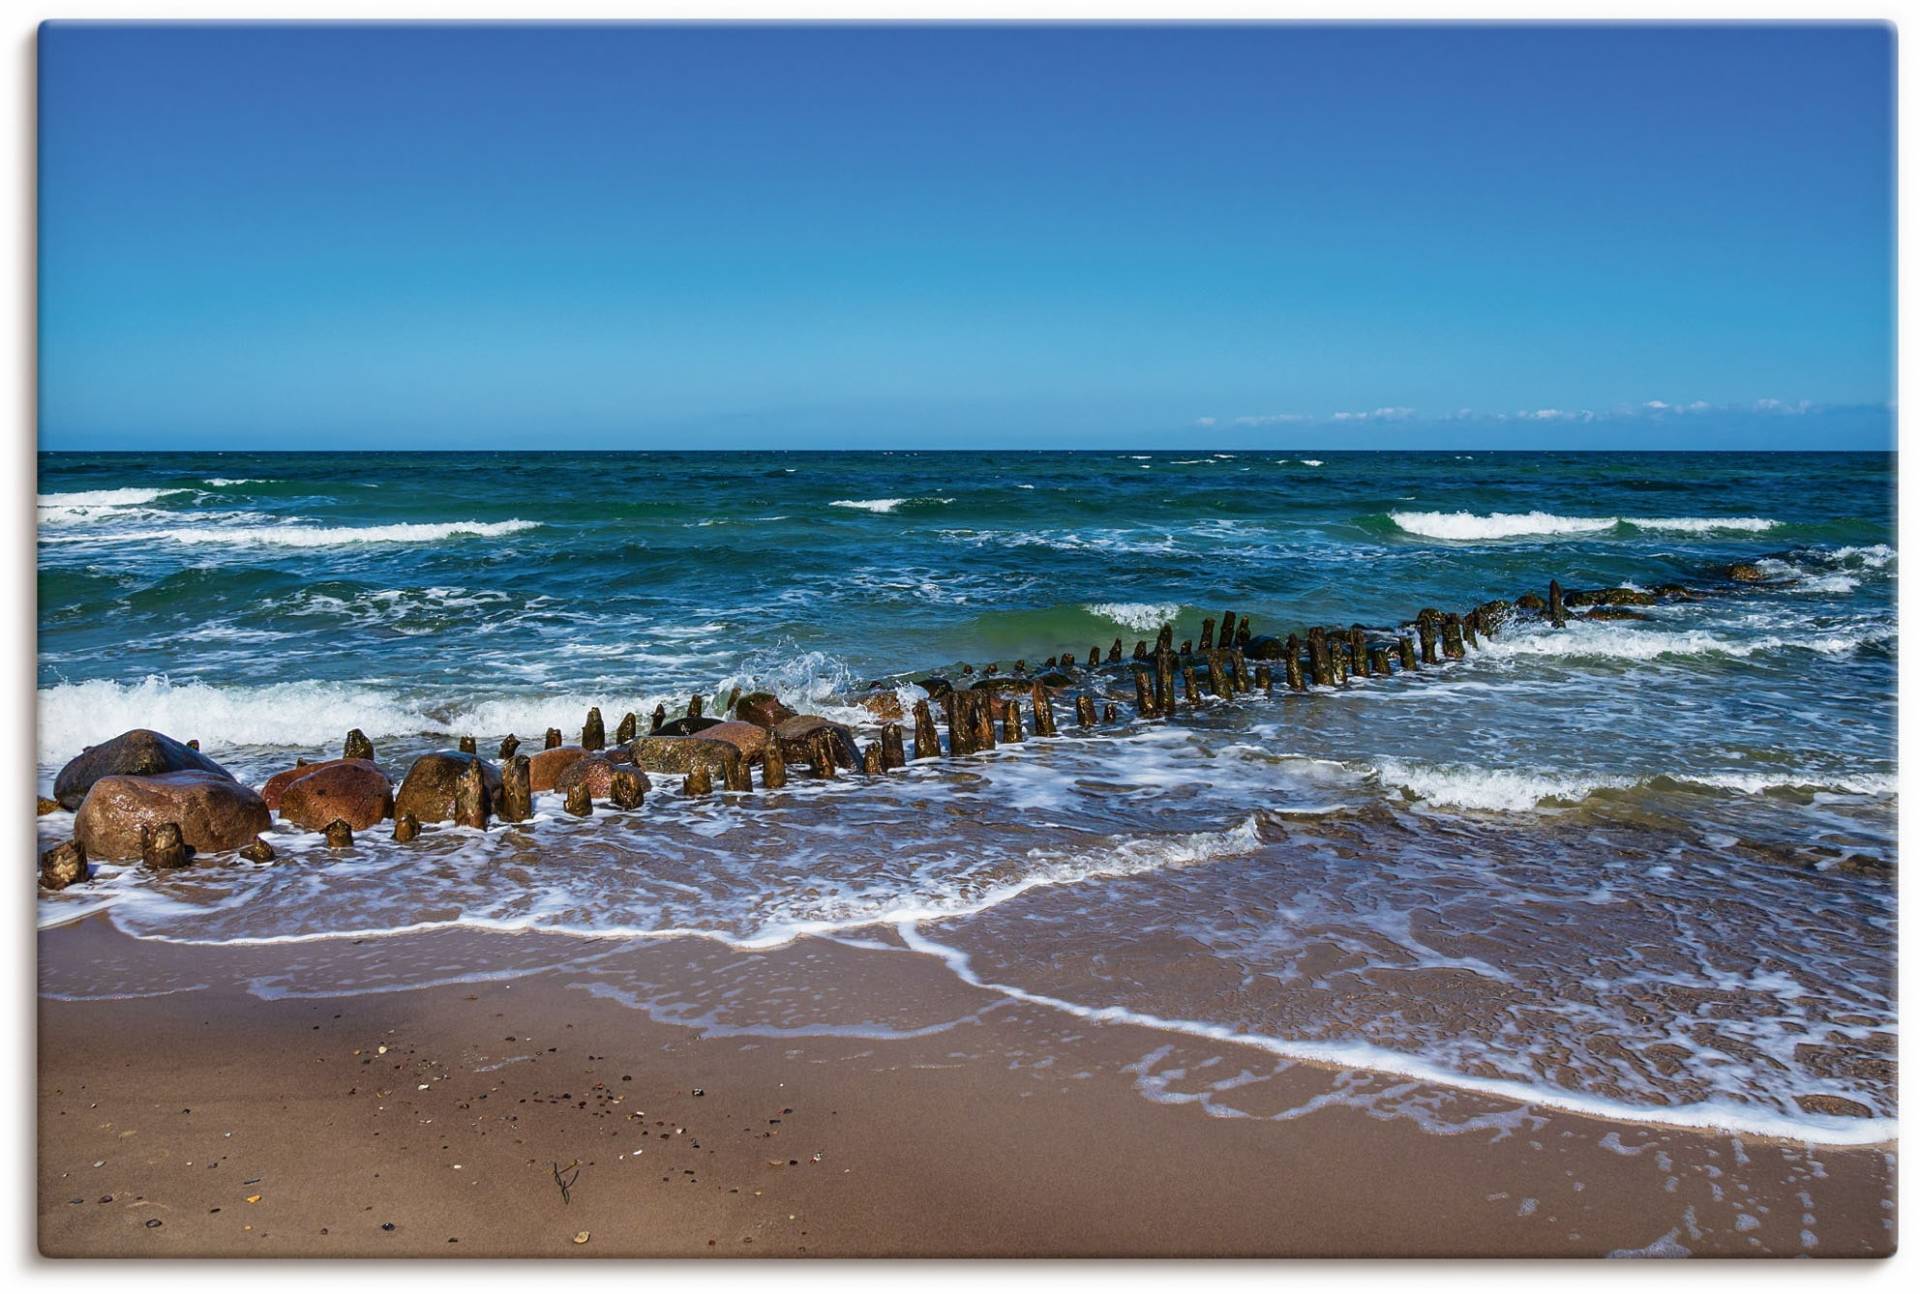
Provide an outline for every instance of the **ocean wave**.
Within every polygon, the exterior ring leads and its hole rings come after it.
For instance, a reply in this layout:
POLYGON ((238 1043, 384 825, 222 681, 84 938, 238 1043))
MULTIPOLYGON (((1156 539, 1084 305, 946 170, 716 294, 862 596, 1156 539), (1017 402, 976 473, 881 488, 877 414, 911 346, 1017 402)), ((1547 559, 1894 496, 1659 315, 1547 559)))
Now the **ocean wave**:
POLYGON ((1720 773, 1698 772, 1636 776, 1530 772, 1459 765, 1424 765, 1384 759, 1374 768, 1383 784, 1403 788, 1418 800, 1443 807, 1500 812, 1521 812, 1556 804, 1573 805, 1599 792, 1661 787, 1719 790, 1755 796, 1784 791, 1820 792, 1887 797, 1897 793, 1897 779, 1891 774, 1835 774, 1803 770, 1762 773, 1720 773))
POLYGON ((126 488, 107 490, 58 492, 36 496, 39 526, 70 526, 105 520, 121 520, 140 515, 154 516, 171 515, 147 506, 165 497, 191 493, 185 488, 126 488))
POLYGON ((950 497, 925 496, 866 499, 846 499, 832 501, 829 506, 867 511, 877 514, 892 513, 904 505, 950 504, 956 501, 950 497))
POLYGON ((271 483, 271 478, 228 478, 217 477, 213 478, 204 478, 203 483, 216 488, 252 484, 271 483))
POLYGON ((535 521, 514 519, 498 522, 463 521, 439 523, 399 523, 359 527, 324 526, 308 524, 223 524, 114 532, 106 537, 119 544, 160 542, 194 546, 321 548, 352 544, 395 544, 428 543, 456 538, 499 537, 534 529, 541 524, 535 521))
POLYGON ((1798 649, 1836 657, 1891 640, 1895 630, 1882 626, 1797 637, 1768 634, 1747 638, 1730 638, 1705 629, 1669 630, 1620 624, 1573 623, 1560 630, 1510 631, 1482 641, 1482 652, 1489 658, 1546 657, 1648 661, 1670 657, 1720 656, 1741 659, 1785 649, 1798 649))
POLYGON ((1700 517, 1571 517, 1544 512, 1475 514, 1470 512, 1396 511, 1388 514, 1395 526, 1408 533, 1451 541, 1468 541, 1541 536, 1599 534, 1626 524, 1636 529, 1697 533, 1718 531, 1759 532, 1781 524, 1769 518, 1751 517, 1704 518, 1700 517))
POLYGON ((1181 609, 1178 603, 1099 603, 1085 605, 1085 610, 1092 614, 1109 620, 1127 629, 1140 632, 1156 630, 1174 620, 1181 609))

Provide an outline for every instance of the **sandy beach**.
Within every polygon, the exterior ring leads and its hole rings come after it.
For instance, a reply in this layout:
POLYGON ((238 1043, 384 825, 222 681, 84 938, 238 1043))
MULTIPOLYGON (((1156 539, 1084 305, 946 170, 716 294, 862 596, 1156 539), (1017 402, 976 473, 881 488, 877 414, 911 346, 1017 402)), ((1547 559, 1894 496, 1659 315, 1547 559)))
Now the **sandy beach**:
POLYGON ((885 992, 928 1023, 858 1036, 787 1027, 691 1028, 575 986, 571 967, 387 993, 270 998, 255 995, 292 959, 310 982, 409 957, 408 937, 220 950, 141 944, 92 919, 41 933, 44 987, 58 994, 68 966, 108 964, 150 971, 158 996, 97 1002, 43 998, 40 1015, 39 1248, 48 1256, 1296 1255, 1883 1255, 1892 1248, 1892 1156, 1885 1148, 1818 1148, 1609 1122, 1485 1102, 1484 1126, 1445 1135, 1354 1093, 1356 1076, 1130 1026, 1102 1025, 972 992, 921 959, 809 940, 754 954, 677 942, 623 947, 608 954, 695 997, 720 969, 750 976, 772 999, 885 992), (1245 1077, 1201 1096, 1204 1073, 1245 1077))

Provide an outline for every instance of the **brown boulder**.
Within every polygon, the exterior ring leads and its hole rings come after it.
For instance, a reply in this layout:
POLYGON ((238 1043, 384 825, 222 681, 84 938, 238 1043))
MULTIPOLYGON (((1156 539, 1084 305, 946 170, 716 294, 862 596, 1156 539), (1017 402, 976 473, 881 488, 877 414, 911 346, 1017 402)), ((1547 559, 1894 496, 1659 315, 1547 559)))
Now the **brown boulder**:
POLYGON ((389 778, 370 760, 344 759, 310 767, 311 771, 287 784, 280 794, 278 809, 281 818, 309 831, 325 829, 334 820, 345 820, 353 830, 364 830, 392 815, 393 791, 389 778))
POLYGON ((1598 606, 1632 606, 1651 605, 1659 600, 1653 592, 1622 587, 1600 589, 1572 590, 1564 595, 1564 604, 1569 607, 1598 606))
POLYGON ((734 718, 769 729, 796 715, 795 711, 785 705, 773 694, 761 691, 751 693, 739 699, 734 705, 734 718))
POLYGON ((332 759, 300 764, 272 775, 258 790, 270 810, 279 811, 287 787, 294 782, 324 769, 343 763, 366 765, 380 771, 371 761, 352 757, 353 758, 332 759))
POLYGON ((437 751, 419 757, 409 769, 395 797, 392 812, 396 818, 410 813, 420 822, 452 821, 455 816, 455 791, 461 777, 469 765, 479 765, 489 806, 499 794, 502 782, 498 768, 474 754, 454 751, 437 751))
POLYGON ((611 798, 613 778, 617 772, 626 771, 638 777, 642 793, 651 789, 651 784, 644 774, 623 760, 616 760, 601 752, 593 752, 585 758, 573 761, 561 773, 552 789, 564 794, 571 794, 576 786, 584 786, 590 798, 603 800, 611 798))
POLYGON ((536 793, 554 789, 560 776, 575 762, 588 756, 590 752, 578 745, 564 745, 543 750, 529 758, 529 777, 530 789, 536 793))
POLYGON ((95 782, 106 776, 146 776, 191 770, 231 778, 225 769, 196 749, 151 730, 133 729, 97 746, 89 746, 62 768, 56 778, 53 797, 63 807, 77 810, 95 782))
POLYGON ((257 793, 225 774, 193 770, 146 776, 108 775, 95 780, 75 817, 75 838, 92 858, 127 859, 141 857, 141 828, 177 822, 185 842, 197 852, 208 853, 238 849, 272 826, 266 803, 257 793))
POLYGON ((704 740, 725 742, 735 747, 743 758, 751 764, 760 762, 768 741, 768 730, 755 724, 742 721, 726 721, 702 729, 698 735, 704 740))
POLYGON ((729 742, 694 736, 655 736, 637 738, 629 747, 631 762, 637 767, 651 772, 685 774, 696 768, 720 771, 725 779, 729 768, 744 769, 739 750, 729 742))
POLYGON ((862 754, 849 728, 816 715, 802 715, 788 719, 775 726, 772 734, 780 742, 782 755, 790 762, 808 763, 812 745, 817 738, 824 737, 831 746, 835 763, 843 768, 859 768, 862 764, 862 754))
POLYGON ((1726 568, 1725 577, 1734 582, 1753 583, 1768 581, 1769 576, 1756 565, 1749 563, 1736 563, 1726 568))
POLYGON ((1649 615, 1626 608, 1601 606, 1585 612, 1580 618, 1592 621, 1646 621, 1651 619, 1649 615))
POLYGON ((1821 1093, 1796 1096, 1796 1102, 1805 1113, 1854 1118, 1870 1118, 1874 1114, 1872 1110, 1859 1102, 1833 1095, 1821 1093))
POLYGON ((860 697, 857 703, 869 713, 884 721, 901 721, 904 716, 904 710, 898 694, 891 690, 879 690, 860 697))

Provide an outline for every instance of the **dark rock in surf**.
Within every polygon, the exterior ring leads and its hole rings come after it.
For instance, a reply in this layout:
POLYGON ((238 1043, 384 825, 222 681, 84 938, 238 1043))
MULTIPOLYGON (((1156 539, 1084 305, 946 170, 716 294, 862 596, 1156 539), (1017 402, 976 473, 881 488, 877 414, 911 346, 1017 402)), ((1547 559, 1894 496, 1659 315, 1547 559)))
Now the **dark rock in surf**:
POLYGON ((355 728, 350 730, 346 737, 342 755, 342 759, 373 761, 375 757, 373 745, 361 729, 355 728))
POLYGON ((153 870, 171 870, 188 866, 193 851, 186 842, 180 826, 175 821, 144 824, 140 829, 140 856, 143 865, 153 870))
POLYGON ((733 707, 733 718, 770 730, 788 719, 796 717, 797 712, 784 704, 771 692, 755 691, 740 698, 733 707))
POLYGON ((639 780, 643 792, 651 789, 651 782, 642 771, 633 768, 625 760, 617 760, 604 753, 593 753, 568 765, 558 776, 553 789, 569 796, 576 787, 584 787, 591 798, 604 800, 611 798, 614 779, 623 771, 631 773, 639 780))
POLYGON ((702 733, 727 721, 695 715, 688 715, 663 724, 650 735, 671 736, 688 736, 702 733))
POLYGON ((264 839, 256 837, 251 843, 240 848, 237 852, 239 857, 254 863, 263 863, 273 861, 277 856, 276 851, 264 839))
POLYGON ((608 798, 619 808, 629 810, 640 807, 649 784, 639 770, 629 767, 619 767, 612 773, 608 798))
POLYGON ((324 835, 327 846, 332 849, 342 849, 351 847, 353 840, 353 827, 343 819, 336 819, 324 826, 324 835))
POLYGON ((599 707, 590 707, 583 725, 580 745, 589 751, 605 749, 605 732, 603 719, 599 707))
POLYGON ((857 768, 861 766, 861 754, 850 729, 819 716, 811 715, 798 715, 782 721, 773 728, 773 738, 780 743, 788 760, 808 757, 808 749, 817 737, 823 737, 829 745, 835 763, 842 768, 857 768))
POLYGON ((215 761, 191 747, 152 730, 134 729, 85 750, 66 764, 55 778, 53 798, 64 808, 77 810, 93 785, 105 776, 146 776, 186 772, 212 774, 232 780, 231 775, 215 761))
POLYGON ((423 755, 413 762, 395 795, 393 811, 396 817, 410 813, 420 822, 456 821, 456 793, 463 776, 471 769, 477 770, 482 791, 479 808, 487 811, 501 787, 501 775, 495 766, 472 753, 438 751, 423 755))
POLYGON ((578 817, 590 816, 593 812, 592 799, 585 782, 576 782, 566 789, 564 800, 564 809, 568 814, 578 817))
POLYGON ((411 813, 402 813, 396 818, 393 833, 394 842, 408 843, 418 838, 420 827, 419 820, 411 813))

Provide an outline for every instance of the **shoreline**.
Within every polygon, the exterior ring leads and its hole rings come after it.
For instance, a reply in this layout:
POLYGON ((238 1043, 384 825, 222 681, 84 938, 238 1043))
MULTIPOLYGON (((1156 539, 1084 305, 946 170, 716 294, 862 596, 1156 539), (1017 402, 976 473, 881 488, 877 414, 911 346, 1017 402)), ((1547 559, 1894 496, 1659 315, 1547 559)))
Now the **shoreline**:
POLYGON ((1817 1147, 1568 1114, 1276 1058, 1239 1044, 1091 1020, 971 989, 939 964, 811 938, 759 953, 662 941, 592 941, 558 956, 537 940, 472 932, 235 950, 148 943, 121 935, 100 915, 41 931, 39 1244, 44 1255, 926 1255, 1551 1256, 1617 1253, 1884 1255, 1892 1251, 1892 1147, 1817 1147), (105 957, 135 969, 161 996, 78 1002, 46 996, 105 957), (480 940, 496 970, 458 972, 436 988, 398 985, 480 940), (753 1002, 719 1007, 734 976, 757 987, 753 1002), (578 1161, 580 1173, 564 1200, 552 1172, 578 1161))

